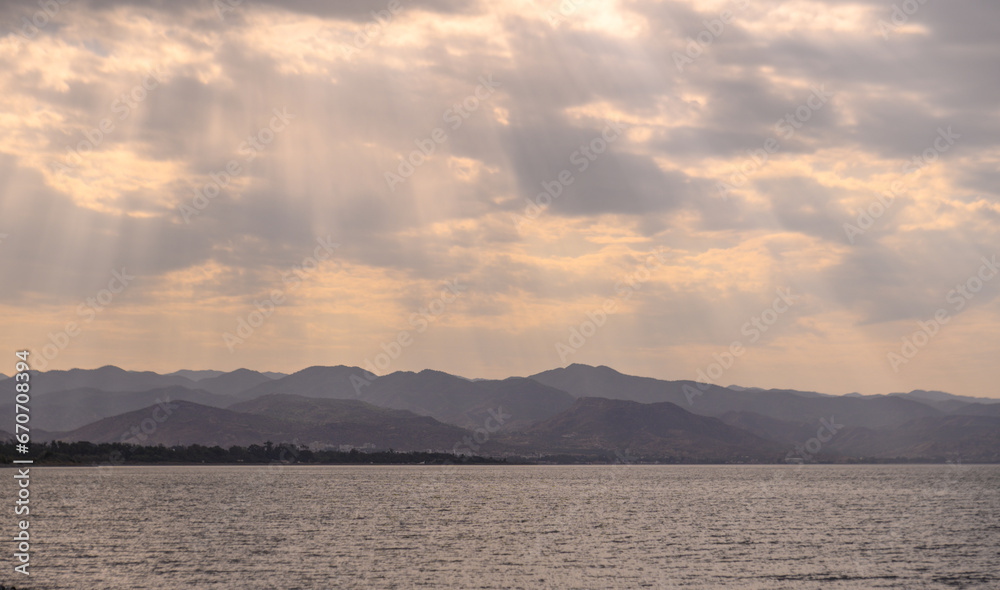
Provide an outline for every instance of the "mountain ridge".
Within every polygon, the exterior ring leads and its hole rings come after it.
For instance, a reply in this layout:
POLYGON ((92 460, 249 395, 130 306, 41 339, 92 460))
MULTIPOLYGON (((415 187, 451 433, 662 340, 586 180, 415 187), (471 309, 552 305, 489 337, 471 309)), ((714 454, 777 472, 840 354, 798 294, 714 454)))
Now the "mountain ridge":
MULTIPOLYGON (((32 373, 33 438, 94 436, 106 441, 134 427, 157 427, 159 434, 145 437, 163 444, 246 444, 264 437, 325 445, 390 445, 411 450, 442 450, 441 444, 499 454, 526 453, 604 454, 614 451, 686 461, 770 461, 810 442, 822 424, 840 424, 816 456, 828 460, 960 458, 991 461, 998 457, 993 429, 1000 429, 1000 402, 915 389, 911 394, 841 395, 660 380, 623 374, 610 367, 575 364, 526 377, 472 380, 433 369, 394 372, 380 377, 351 366, 312 366, 278 379, 246 368, 224 373, 207 371, 171 375, 125 371, 112 365, 94 369, 32 373), (163 404, 180 404, 182 411, 162 425, 150 416, 163 414, 163 404), (173 384, 140 390, 121 390, 129 385, 173 384), (59 391, 54 388, 77 383, 88 385, 59 391)), ((14 404, 0 405, 0 420, 13 421, 14 404)), ((0 387, 13 385, 9 378, 0 387)))

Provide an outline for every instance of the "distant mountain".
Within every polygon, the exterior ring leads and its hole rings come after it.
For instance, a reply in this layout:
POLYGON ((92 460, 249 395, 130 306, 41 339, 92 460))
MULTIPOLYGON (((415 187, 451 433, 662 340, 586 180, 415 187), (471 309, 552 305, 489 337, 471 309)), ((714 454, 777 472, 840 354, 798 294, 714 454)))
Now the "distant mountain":
POLYGON ((0 373, 0 381, 2 381, 9 378, 8 376, 2 373, 0 373))
POLYGON ((957 407, 949 413, 957 415, 988 416, 1000 417, 1000 404, 994 403, 987 404, 979 403, 971 403, 957 407))
POLYGON ((876 399, 889 397, 905 399, 921 403, 945 413, 966 413, 960 412, 962 408, 971 404, 994 405, 1000 405, 1000 399, 965 396, 956 395, 940 391, 914 390, 906 393, 897 393, 865 395, 857 393, 848 394, 843 397, 852 397, 864 399, 876 399))
POLYGON ((262 383, 238 394, 238 398, 246 400, 270 394, 284 393, 316 398, 337 399, 357 399, 359 396, 354 386, 359 381, 352 381, 352 377, 356 380, 365 378, 366 373, 362 368, 342 366, 312 366, 281 378, 262 383))
MULTIPOLYGON (((224 407, 234 402, 233 398, 196 389, 175 386, 136 392, 111 392, 90 388, 82 388, 31 397, 31 429, 44 429, 50 431, 66 431, 81 427, 97 420, 150 406, 160 401, 183 400, 218 407, 224 407)), ((13 403, 0 404, 0 424, 14 424, 15 407, 13 403)))
POLYGON ((848 429, 839 433, 822 452, 829 455, 839 455, 858 458, 905 459, 931 459, 941 461, 948 459, 958 459, 964 462, 1000 462, 1000 416, 956 416, 920 418, 894 428, 880 431, 863 428, 848 429))
POLYGON ((727 412, 718 418, 727 424, 741 429, 767 440, 778 442, 791 447, 804 442, 815 436, 818 425, 800 422, 792 422, 780 420, 752 412, 727 412))
POLYGON ((274 372, 270 371, 266 371, 261 373, 265 375, 272 379, 279 379, 284 377, 288 375, 286 373, 274 372))
MULTIPOLYGON (((927 400, 916 400, 920 401, 945 413, 954 413, 958 412, 963 408, 969 406, 978 405, 972 403, 956 400, 933 401, 927 400)), ((988 406, 997 405, 999 404, 978 404, 988 406)))
POLYGON ((504 429, 516 429, 555 415, 569 408, 574 402, 573 396, 566 392, 525 378, 513 377, 503 380, 473 380, 474 391, 483 397, 477 404, 470 404, 468 408, 455 418, 455 423, 464 425, 469 428, 483 428, 486 419, 502 408, 503 412, 508 415, 503 425, 504 429))
POLYGON ((197 387, 206 391, 218 394, 234 396, 261 384, 274 382, 271 378, 259 372, 246 369, 237 369, 237 370, 212 377, 205 378, 197 382, 197 387))
POLYGON ((942 415, 941 411, 922 403, 896 396, 857 397, 853 396, 831 396, 782 390, 745 389, 741 391, 688 381, 668 381, 625 375, 606 367, 597 367, 575 364, 563 369, 556 369, 535 375, 531 378, 579 397, 588 396, 630 400, 646 403, 653 401, 668 401, 696 414, 719 417, 731 412, 751 412, 785 422, 815 424, 822 418, 829 419, 833 417, 851 427, 881 428, 901 424, 920 417, 942 415))
POLYGON ((1000 404, 1000 399, 986 398, 956 395, 940 391, 913 390, 907 393, 893 393, 888 395, 913 399, 917 401, 932 402, 947 402, 956 401, 968 403, 996 403, 1000 404))
POLYGON ((224 371, 210 370, 181 370, 168 374, 172 375, 184 377, 193 381, 198 381, 212 377, 216 377, 225 373, 224 371))
POLYGON ((379 377, 367 373, 361 368, 344 366, 328 367, 313 366, 280 379, 260 384, 236 395, 244 400, 275 393, 283 393, 326 399, 360 400, 381 407, 412 411, 417 414, 431 416, 443 422, 469 428, 482 428, 492 413, 501 412, 509 416, 503 426, 507 428, 523 426, 552 415, 570 406, 573 400, 569 394, 529 379, 483 380, 473 381, 438 371, 398 372, 379 377))
MULTIPOLYGON (((758 387, 744 387, 736 385, 730 385, 725 388, 739 392, 747 391, 752 392, 775 391, 780 391, 793 393, 803 397, 830 397, 833 395, 824 393, 810 391, 774 389, 769 390, 758 387)), ((849 395, 858 395, 856 394, 846 394, 849 395)))
MULTIPOLYGON (((177 386, 208 391, 214 393, 233 395, 261 384, 274 382, 272 378, 262 373, 246 369, 240 369, 227 373, 219 371, 190 371, 184 370, 166 375, 149 372, 126 371, 115 366, 106 366, 94 370, 76 369, 65 371, 48 371, 42 372, 32 371, 32 390, 37 394, 47 394, 52 392, 86 388, 97 389, 109 392, 122 391, 136 391, 177 386)), ((0 381, 0 394, 14 393, 14 381, 0 381)))
MULTIPOLYGON (((645 403, 651 403, 668 401, 679 405, 687 403, 683 390, 683 384, 692 382, 664 381, 652 378, 625 375, 607 366, 594 367, 580 364, 573 364, 567 367, 550 370, 528 377, 536 381, 567 392, 577 398, 590 397, 601 397, 609 399, 623 399, 645 403)), ((726 390, 713 385, 711 388, 726 390)))
POLYGON ((382 408, 356 400, 336 400, 317 398, 288 394, 270 394, 249 400, 235 403, 226 408, 236 412, 264 415, 303 423, 325 423, 351 421, 361 423, 378 424, 387 423, 394 419, 406 418, 416 416, 411 412, 382 408))
POLYGON ((331 444, 345 444, 362 440, 371 440, 383 448, 406 449, 451 449, 460 444, 470 433, 463 429, 440 422, 428 416, 420 416, 408 411, 382 408, 355 400, 338 400, 314 398, 285 394, 273 394, 241 402, 229 407, 231 411, 267 416, 310 425, 300 436, 312 440, 321 440, 331 444))
POLYGON ((892 397, 869 399, 836 396, 812 398, 805 398, 789 392, 764 391, 733 399, 707 392, 703 399, 697 399, 692 410, 709 415, 721 415, 729 411, 752 412, 787 422, 816 425, 820 419, 835 418, 837 422, 852 427, 885 428, 895 426, 916 418, 941 415, 940 411, 915 401, 892 397), (703 404, 706 410, 701 410, 703 404))
POLYGON ((202 444, 209 446, 218 445, 222 446, 259 444, 269 440, 275 443, 295 438, 296 424, 269 417, 239 413, 185 401, 173 401, 163 407, 156 405, 102 419, 72 431, 55 434, 61 441, 87 441, 95 443, 120 442, 148 445, 202 444))
POLYGON ((361 407, 354 401, 350 407, 336 409, 337 400, 314 400, 293 396, 270 396, 249 402, 246 408, 263 414, 216 408, 185 401, 172 402, 164 406, 154 405, 135 411, 102 419, 72 431, 53 435, 62 441, 121 442, 149 445, 195 444, 227 446, 288 442, 318 448, 328 445, 350 445, 358 448, 368 445, 381 449, 410 450, 450 450, 472 433, 406 412, 395 412, 361 407), (285 419, 266 414, 273 412, 301 416, 308 414, 308 408, 324 413, 329 422, 311 420, 285 419))
MULTIPOLYGON (((1000 404, 970 404, 982 412, 979 416, 962 415, 921 417, 900 425, 880 429, 847 427, 834 433, 829 441, 823 441, 816 458, 839 461, 863 459, 914 459, 938 461, 949 459, 967 462, 999 462, 1000 456, 1000 404)), ((724 422, 764 438, 785 444, 796 456, 801 456, 798 450, 807 442, 817 436, 818 425, 781 421, 750 412, 733 413, 722 416, 724 422)), ((829 436, 830 432, 824 429, 824 436, 829 436)), ((841 423, 839 417, 833 422, 841 423)))
POLYGON ((615 451, 626 456, 680 460, 719 461, 748 460, 777 461, 783 457, 784 447, 713 418, 695 415, 674 404, 667 402, 644 404, 631 401, 600 398, 580 398, 568 409, 517 433, 501 438, 501 442, 520 449, 541 449, 550 454, 570 453, 577 454, 589 451, 615 451))
POLYGON ((506 416, 500 426, 495 419, 488 424, 509 429, 522 427, 551 416, 571 406, 574 398, 566 392, 523 378, 471 381, 438 371, 425 370, 418 373, 398 372, 379 378, 363 389, 362 399, 377 406, 409 410, 418 414, 432 416, 441 421, 471 429, 484 428, 492 416, 502 414, 506 416))
MULTIPOLYGON (((185 377, 177 375, 162 375, 151 372, 137 372, 127 371, 111 365, 92 370, 76 369, 65 371, 31 371, 31 389, 37 396, 53 392, 84 388, 91 388, 106 391, 138 391, 175 386, 187 387, 193 389, 199 388, 197 383, 185 377)), ((14 393, 14 381, 9 379, 0 383, 0 399, 7 399, 14 393)))

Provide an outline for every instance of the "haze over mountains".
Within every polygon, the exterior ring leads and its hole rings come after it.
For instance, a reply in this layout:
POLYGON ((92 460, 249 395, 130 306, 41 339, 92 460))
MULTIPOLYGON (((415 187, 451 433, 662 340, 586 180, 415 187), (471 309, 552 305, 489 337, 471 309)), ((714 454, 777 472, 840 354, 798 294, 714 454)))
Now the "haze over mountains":
POLYGON ((717 419, 691 414, 677 405, 667 402, 644 404, 632 401, 590 397, 577 399, 570 408, 508 437, 511 444, 528 450, 539 447, 556 454, 573 454, 595 449, 612 449, 621 454, 662 457, 666 459, 729 460, 753 460, 769 456, 779 457, 783 449, 781 445, 727 424, 717 419))
POLYGON ((406 449, 415 441, 428 448, 448 448, 467 434, 463 429, 404 411, 390 410, 351 400, 326 400, 279 394, 275 394, 236 404, 232 409, 215 408, 186 401, 172 401, 100 420, 59 436, 63 440, 84 440, 97 443, 124 441, 135 444, 152 445, 197 444, 227 447, 234 445, 245 446, 267 442, 291 442, 318 448, 338 447, 342 445, 360 448, 406 449))
MULTIPOLYGON (((267 374, 245 369, 225 373, 216 371, 179 371, 170 375, 127 371, 111 366, 90 370, 33 372, 31 410, 34 439, 151 444, 241 445, 288 442, 324 447, 439 451, 531 457, 553 455, 627 457, 631 460, 761 462, 786 461, 927 460, 1000 461, 1000 400, 922 391, 885 395, 840 395, 668 381, 622 374, 610 368, 575 364, 535 375, 497 380, 472 380, 432 370, 375 376, 355 366, 310 367, 289 375, 267 374)), ((0 421, 13 425, 14 405, 0 403, 0 421)), ((0 380, 2 399, 13 400, 14 380, 0 380)))

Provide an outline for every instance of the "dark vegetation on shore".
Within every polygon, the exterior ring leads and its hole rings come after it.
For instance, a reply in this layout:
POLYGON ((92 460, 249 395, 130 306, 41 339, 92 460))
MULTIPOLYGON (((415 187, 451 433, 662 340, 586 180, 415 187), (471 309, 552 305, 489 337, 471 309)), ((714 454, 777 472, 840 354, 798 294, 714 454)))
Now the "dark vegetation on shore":
POLYGON ((32 459, 35 465, 102 466, 154 464, 327 464, 505 464, 507 460, 434 452, 397 452, 393 450, 365 452, 356 449, 349 451, 313 450, 288 444, 276 445, 267 441, 264 445, 232 446, 227 449, 219 446, 208 447, 203 445, 145 446, 122 443, 54 442, 33 444, 28 456, 16 454, 15 444, 9 443, 0 444, 0 463, 9 464, 16 459, 32 459))
MULTIPOLYGON (((545 465, 602 464, 625 465, 678 464, 786 464, 780 461, 735 460, 725 457, 693 459, 689 457, 668 456, 656 457, 623 455, 609 451, 605 453, 553 454, 539 456, 498 458, 478 455, 471 456, 437 452, 380 450, 374 451, 353 449, 349 451, 311 450, 303 446, 267 443, 260 445, 222 447, 197 445, 149 446, 120 443, 54 442, 32 444, 32 452, 26 456, 17 453, 13 442, 0 443, 0 465, 12 465, 12 460, 31 459, 34 465, 67 466, 114 466, 160 464, 199 465, 204 464, 227 465, 292 464, 311 465, 368 465, 545 465)), ((926 458, 861 458, 815 461, 830 464, 915 464, 952 462, 946 457, 926 458)))

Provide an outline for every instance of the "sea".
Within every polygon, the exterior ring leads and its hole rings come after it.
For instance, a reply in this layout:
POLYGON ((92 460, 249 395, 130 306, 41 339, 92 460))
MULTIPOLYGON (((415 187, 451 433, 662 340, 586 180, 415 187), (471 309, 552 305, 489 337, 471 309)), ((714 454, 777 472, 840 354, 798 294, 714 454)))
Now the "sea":
POLYGON ((11 505, 2 521, 7 543, 0 583, 20 589, 268 589, 411 588, 450 589, 621 588, 746 589, 1000 588, 1000 465, 755 465, 311 466, 277 465, 249 466, 33 467, 31 471, 29 576, 14 571, 18 517, 12 513, 17 492, 13 468, 3 471, 2 496, 11 505))

